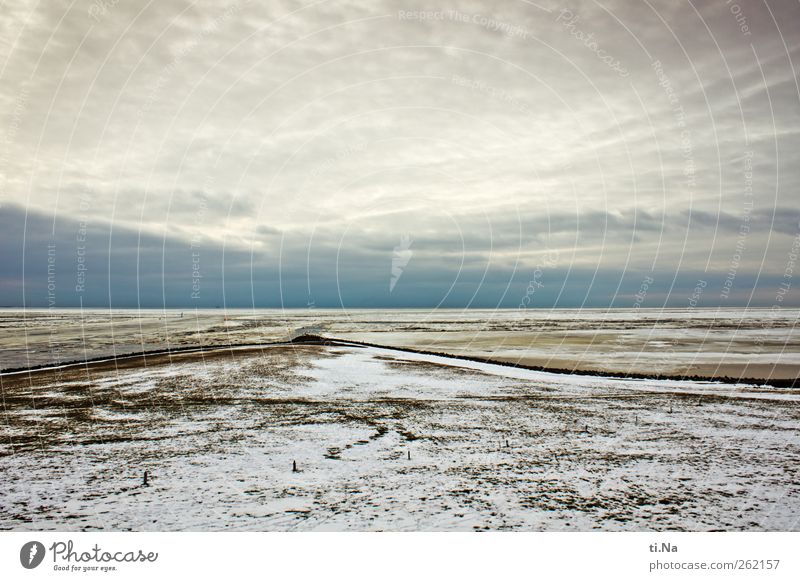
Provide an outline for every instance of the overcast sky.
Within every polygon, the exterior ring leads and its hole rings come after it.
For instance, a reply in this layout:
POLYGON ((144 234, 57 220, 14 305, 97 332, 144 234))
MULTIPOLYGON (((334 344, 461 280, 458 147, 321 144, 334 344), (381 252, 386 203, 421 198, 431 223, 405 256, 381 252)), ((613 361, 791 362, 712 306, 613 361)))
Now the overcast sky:
POLYGON ((570 2, 262 2, 94 0, 23 2, 11 0, 0 9, 0 305, 235 307, 293 306, 604 307, 800 305, 794 258, 800 242, 800 93, 795 66, 800 66, 800 3, 791 0, 761 2, 618 0, 570 2))

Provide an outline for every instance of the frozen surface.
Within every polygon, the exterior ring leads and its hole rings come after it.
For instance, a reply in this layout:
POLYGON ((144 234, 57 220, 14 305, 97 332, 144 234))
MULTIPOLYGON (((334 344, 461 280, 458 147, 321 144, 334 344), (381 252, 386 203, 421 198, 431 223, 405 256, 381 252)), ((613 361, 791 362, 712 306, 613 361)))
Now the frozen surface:
POLYGON ((731 309, 696 309, 689 310, 669 309, 611 310, 589 309, 470 310, 195 310, 0 310, 0 369, 5 369, 187 346, 259 343, 286 339, 301 329, 331 336, 389 346, 403 346, 445 353, 486 357, 552 368, 753 378, 794 378, 800 375, 799 310, 731 309))
POLYGON ((303 346, 179 356, 143 367, 101 367, 7 377, 2 382, 4 408, 0 430, 0 529, 19 530, 800 530, 800 392, 698 382, 640 381, 552 374, 372 348, 303 346), (149 486, 142 486, 143 471, 149 471, 149 486))

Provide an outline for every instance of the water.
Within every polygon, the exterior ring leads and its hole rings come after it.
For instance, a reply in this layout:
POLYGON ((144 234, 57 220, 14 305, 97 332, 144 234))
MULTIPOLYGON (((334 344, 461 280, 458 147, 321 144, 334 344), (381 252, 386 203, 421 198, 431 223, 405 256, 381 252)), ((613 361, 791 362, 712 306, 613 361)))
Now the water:
POLYGON ((684 309, 420 310, 279 310, 182 310, 0 309, 0 369, 10 369, 142 352, 195 346, 270 342, 286 339, 303 330, 340 338, 454 354, 487 357, 505 361, 564 369, 764 378, 793 378, 800 375, 800 310, 732 309, 684 309))

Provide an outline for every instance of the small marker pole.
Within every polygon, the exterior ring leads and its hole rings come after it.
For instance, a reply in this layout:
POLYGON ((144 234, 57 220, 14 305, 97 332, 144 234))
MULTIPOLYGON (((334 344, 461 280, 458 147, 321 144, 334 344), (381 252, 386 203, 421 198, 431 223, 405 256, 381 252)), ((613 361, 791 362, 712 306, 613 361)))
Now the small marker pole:
POLYGON ((148 479, 148 471, 146 470, 144 471, 143 482, 143 486, 149 486, 148 479))
POLYGON ((411 460, 411 457, 410 450, 408 450, 407 455, 408 460, 411 460))
POLYGON ((294 472, 298 472, 297 465, 295 460, 293 460, 293 466, 292 471, 294 472))

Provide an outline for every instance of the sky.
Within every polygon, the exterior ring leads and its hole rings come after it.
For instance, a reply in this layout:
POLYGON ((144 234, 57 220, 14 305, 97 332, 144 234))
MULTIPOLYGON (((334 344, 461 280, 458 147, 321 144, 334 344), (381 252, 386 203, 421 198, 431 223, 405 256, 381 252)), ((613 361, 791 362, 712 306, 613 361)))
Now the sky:
POLYGON ((359 307, 539 308, 566 307, 676 308, 757 306, 778 309, 800 305, 800 265, 800 138, 800 4, 794 1, 668 1, 345 2, 167 1, 93 0, 24 2, 3 0, 0 16, 0 306, 71 307, 359 307))

